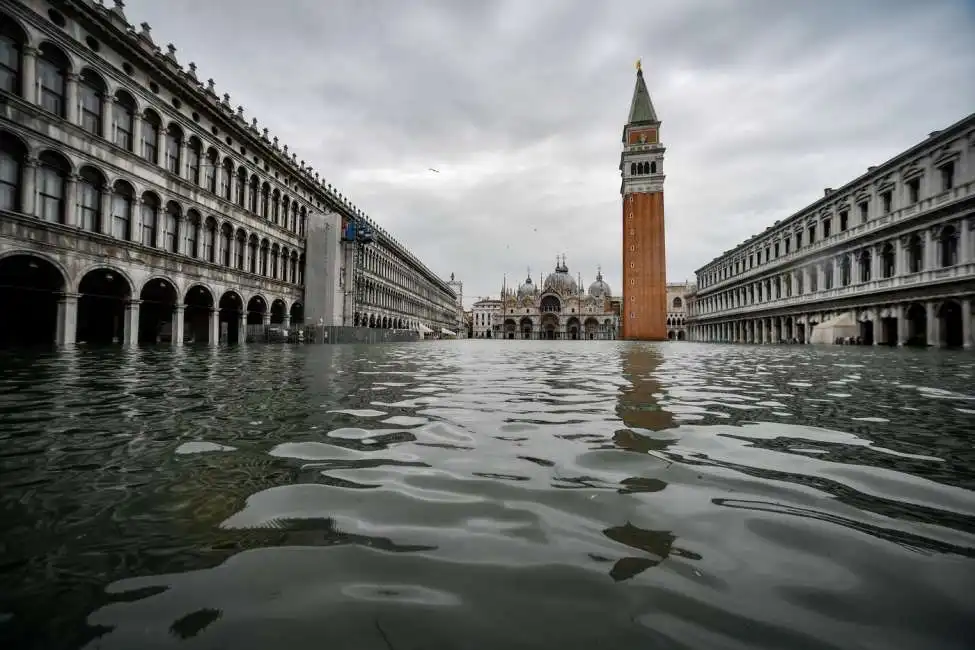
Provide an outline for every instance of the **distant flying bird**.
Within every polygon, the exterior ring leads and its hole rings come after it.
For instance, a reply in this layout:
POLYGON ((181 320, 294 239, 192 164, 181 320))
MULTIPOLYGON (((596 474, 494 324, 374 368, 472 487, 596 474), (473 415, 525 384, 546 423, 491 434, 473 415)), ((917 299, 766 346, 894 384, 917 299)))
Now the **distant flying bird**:
POLYGON ((439 170, 431 168, 427 168, 431 171, 439 174, 440 173, 439 170))

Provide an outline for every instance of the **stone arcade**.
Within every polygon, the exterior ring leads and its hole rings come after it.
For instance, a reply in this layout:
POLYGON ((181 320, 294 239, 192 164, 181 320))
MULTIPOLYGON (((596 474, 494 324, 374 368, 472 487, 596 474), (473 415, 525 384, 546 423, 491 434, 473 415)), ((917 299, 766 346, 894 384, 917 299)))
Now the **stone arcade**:
POLYGON ((0 323, 0 346, 33 343, 195 341, 243 341, 248 328, 276 323, 284 327, 302 322, 396 328, 451 327, 456 323, 455 295, 446 283, 267 132, 245 119, 243 107, 232 108, 229 95, 218 96, 212 80, 200 83, 193 62, 183 69, 171 44, 163 51, 154 43, 147 23, 138 30, 128 23, 119 0, 112 9, 90 0, 68 0, 52 5, 39 0, 17 0, 0 9, 0 323), (341 234, 349 221, 372 225, 375 241, 361 251, 342 243, 341 234))
POLYGON ((688 320, 692 340, 761 343, 791 341, 808 342, 816 326, 845 332, 867 344, 971 347, 975 266, 975 113, 946 128, 837 189, 827 188, 822 198, 720 256, 697 271, 698 289, 691 302, 688 320))

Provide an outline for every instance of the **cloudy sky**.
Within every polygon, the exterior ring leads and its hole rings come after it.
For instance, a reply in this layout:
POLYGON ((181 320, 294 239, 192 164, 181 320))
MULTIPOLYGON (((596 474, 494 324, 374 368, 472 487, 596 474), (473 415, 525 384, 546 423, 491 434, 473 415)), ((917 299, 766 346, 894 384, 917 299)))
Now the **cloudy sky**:
POLYGON ((512 282, 551 271, 557 254, 566 253, 570 271, 591 283, 598 264, 615 292, 620 291, 620 139, 634 84, 634 60, 640 56, 668 149, 666 190, 668 281, 683 281, 714 256, 818 198, 825 186, 837 187, 975 109, 975 3, 970 0, 300 0, 126 0, 128 22, 149 22, 156 44, 175 43, 180 63, 197 62, 199 74, 266 127, 442 276, 454 273, 465 282, 465 303, 499 290, 504 272, 512 282))

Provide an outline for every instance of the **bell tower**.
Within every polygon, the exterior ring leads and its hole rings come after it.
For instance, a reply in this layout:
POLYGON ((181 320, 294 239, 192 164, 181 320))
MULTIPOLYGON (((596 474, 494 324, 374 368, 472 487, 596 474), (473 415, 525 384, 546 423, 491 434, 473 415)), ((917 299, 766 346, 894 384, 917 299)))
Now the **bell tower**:
POLYGON ((665 148, 660 142, 660 126, 643 75, 641 63, 636 61, 636 80, 628 119, 623 131, 623 148, 620 165, 622 179, 623 225, 622 249, 623 275, 622 338, 630 340, 666 340, 666 269, 663 184, 665 179, 663 168, 665 148))

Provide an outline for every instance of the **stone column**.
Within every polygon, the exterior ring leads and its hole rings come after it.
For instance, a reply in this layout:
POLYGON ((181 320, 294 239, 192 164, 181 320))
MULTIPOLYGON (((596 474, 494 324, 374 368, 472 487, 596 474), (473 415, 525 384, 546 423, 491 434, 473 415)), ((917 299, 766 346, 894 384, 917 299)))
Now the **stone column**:
POLYGON ((937 318, 935 304, 933 301, 929 301, 924 304, 926 315, 926 342, 928 346, 941 347, 940 334, 940 324, 937 318))
POLYGON ((832 288, 842 287, 841 266, 841 260, 847 253, 843 253, 831 259, 832 269, 832 276, 833 280, 832 284, 832 288))
POLYGON ((161 123, 157 132, 156 143, 157 157, 156 164, 162 167, 165 167, 166 149, 166 128, 165 123, 161 123))
POLYGON ((885 343, 884 339, 883 322, 880 316, 880 310, 872 310, 871 319, 873 330, 873 340, 872 344, 875 346, 885 343))
POLYGON ((27 102, 35 104, 38 102, 37 94, 36 90, 38 81, 36 70, 36 57, 40 51, 35 47, 27 46, 23 48, 22 64, 21 93, 23 97, 27 102))
POLYGON ((246 312, 247 311, 243 310, 237 313, 238 342, 240 344, 246 344, 247 325, 246 312))
POLYGON ((143 224, 141 211, 142 203, 141 197, 133 197, 131 205, 130 225, 129 240, 141 244, 143 235, 142 230, 143 224))
POLYGON ((137 112, 133 112, 132 117, 132 142, 131 144, 133 153, 142 158, 144 154, 142 147, 142 120, 141 115, 137 112))
POLYGON ((932 270, 935 266, 935 259, 936 261, 934 241, 931 228, 925 228, 923 231, 923 258, 922 271, 932 270))
POLYGON ((282 326, 285 330, 290 328, 290 313, 286 312, 283 314, 282 326))
POLYGON ((213 346, 219 344, 220 327, 219 326, 219 308, 211 308, 210 314, 209 331, 209 345, 213 346))
POLYGON ((69 174, 65 180, 64 222, 67 227, 79 227, 78 212, 78 202, 77 195, 79 176, 74 174, 69 174))
POLYGON ((181 303, 176 303, 173 310, 171 328, 171 344, 177 346, 182 346, 184 337, 185 325, 185 304, 181 303))
POLYGON ((909 323, 907 319, 907 305, 898 305, 897 310, 897 346, 900 347, 904 346, 908 342, 909 334, 909 323))
MULTIPOLYGON (((230 180, 229 184, 230 190, 230 196, 226 199, 232 203, 236 203, 237 189, 237 177, 236 173, 230 173, 230 180)), ((223 170, 225 172, 227 171, 223 170)))
POLYGON ((139 319, 141 300, 129 300, 125 307, 124 328, 124 345, 137 345, 139 337, 139 319))
POLYGON ((73 345, 76 341, 78 304, 79 294, 71 293, 64 293, 59 296, 58 305, 56 339, 57 346, 66 346, 73 345))
POLYGON ((196 179, 191 178, 190 172, 188 164, 189 158, 189 145, 188 138, 184 137, 180 146, 179 157, 179 176, 195 184, 198 183, 196 179))
POLYGON ((871 247, 871 280, 877 280, 882 279, 883 271, 883 259, 882 252, 883 250, 882 245, 879 244, 871 247))
POLYGON ((39 160, 34 158, 28 158, 25 162, 24 168, 22 174, 22 182, 23 186, 22 193, 22 212, 35 217, 36 193, 36 170, 39 164, 39 160))
POLYGON ((101 188, 100 203, 100 222, 98 232, 104 235, 111 235, 112 216, 111 212, 112 204, 112 189, 110 185, 106 185, 101 188))
POLYGON ((817 284, 817 291, 821 291, 825 290, 825 265, 828 261, 821 264, 816 264, 817 284))
POLYGON ((964 298, 961 300, 962 318, 962 331, 963 347, 970 350, 973 346, 972 317, 972 298, 964 298))
POLYGON ((70 124, 79 125, 78 86, 79 75, 75 73, 67 73, 65 76, 65 100, 66 104, 65 109, 65 118, 70 124))
POLYGON ((973 261, 972 256, 973 243, 972 240, 972 219, 968 218, 961 219, 959 239, 959 254, 958 258, 960 264, 966 264, 973 261))
POLYGON ((110 142, 114 142, 114 135, 112 131, 113 121, 112 123, 114 99, 110 94, 99 95, 102 110, 101 117, 101 125, 102 137, 110 142))

